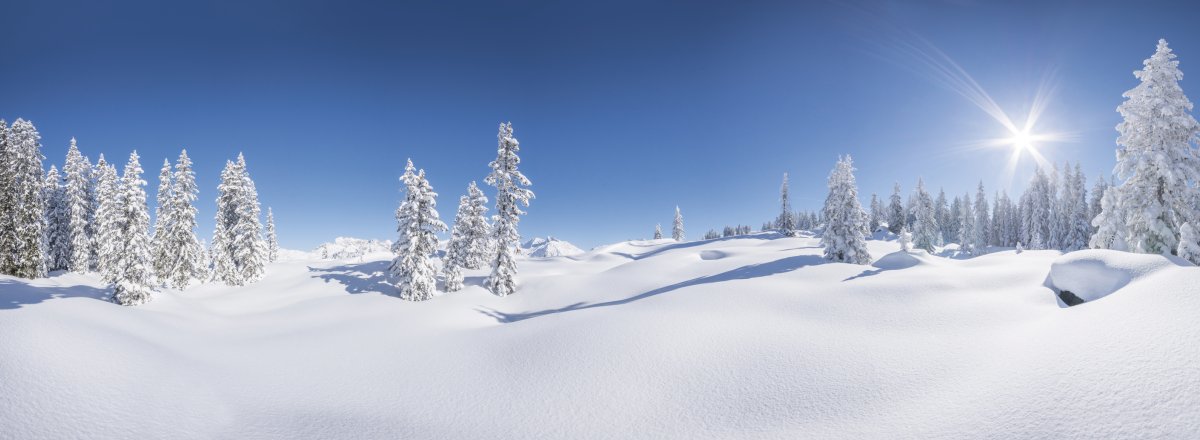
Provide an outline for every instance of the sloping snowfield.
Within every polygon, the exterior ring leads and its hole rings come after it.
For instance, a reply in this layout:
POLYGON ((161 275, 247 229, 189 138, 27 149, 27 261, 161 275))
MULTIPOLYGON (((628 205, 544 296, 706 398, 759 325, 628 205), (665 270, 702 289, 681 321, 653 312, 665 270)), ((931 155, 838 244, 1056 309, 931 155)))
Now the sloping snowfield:
MULTIPOLYGON (((123 307, 102 301, 105 292, 94 277, 69 274, 31 281, 0 277, 0 438, 740 438, 1200 438, 1200 268, 1160 263, 1123 279, 1111 295, 1083 293, 1096 300, 1067 309, 1048 286, 1051 266, 1061 255, 1055 251, 999 252, 965 260, 893 253, 895 242, 870 241, 876 267, 824 263, 817 239, 764 235, 677 244, 669 240, 615 244, 572 257, 521 261, 521 291, 502 299, 481 289, 483 271, 468 273, 468 289, 418 304, 387 296, 386 254, 360 261, 298 261, 273 264, 262 283, 236 289, 208 283, 182 292, 166 290, 145 306, 123 307)), ((1087 289, 1087 276, 1069 270, 1060 277, 1087 289)), ((1088 251, 1111 260, 1127 255, 1088 251)))

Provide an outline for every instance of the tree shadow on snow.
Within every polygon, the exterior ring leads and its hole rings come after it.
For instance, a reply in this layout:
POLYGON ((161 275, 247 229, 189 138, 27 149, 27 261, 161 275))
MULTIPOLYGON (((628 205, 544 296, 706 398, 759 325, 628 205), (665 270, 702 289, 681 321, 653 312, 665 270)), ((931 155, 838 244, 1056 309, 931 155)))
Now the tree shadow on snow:
POLYGON ((646 298, 692 286, 736 280, 750 279, 774 275, 793 271, 802 267, 821 264, 827 261, 819 256, 811 255, 798 255, 784 258, 770 262, 744 266, 718 274, 700 277, 651 290, 634 296, 622 299, 596 303, 576 303, 560 308, 521 313, 508 313, 488 308, 476 309, 481 313, 495 319, 501 323, 510 323, 546 315, 586 309, 622 305, 646 298))
POLYGON ((308 267, 309 271, 319 273, 313 278, 319 278, 327 283, 336 282, 343 285, 348 293, 354 294, 372 292, 391 295, 396 291, 395 286, 389 282, 388 269, 391 261, 375 261, 358 264, 350 264, 328 268, 320 268, 308 267))
POLYGON ((15 309, 28 305, 40 303, 48 300, 62 298, 88 298, 105 301, 110 292, 108 289, 82 285, 70 286, 34 286, 19 280, 6 279, 0 281, 0 309, 15 309))

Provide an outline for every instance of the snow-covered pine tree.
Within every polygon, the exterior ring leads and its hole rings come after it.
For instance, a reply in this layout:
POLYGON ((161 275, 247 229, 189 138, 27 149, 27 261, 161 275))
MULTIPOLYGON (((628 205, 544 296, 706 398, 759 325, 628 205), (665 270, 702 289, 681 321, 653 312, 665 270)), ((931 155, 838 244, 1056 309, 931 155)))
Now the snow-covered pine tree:
POLYGON ((9 130, 5 120, 0 119, 0 166, 0 183, 0 274, 12 274, 15 270, 14 261, 17 239, 16 229, 14 224, 16 208, 19 201, 15 187, 16 183, 15 168, 8 166, 14 160, 14 154, 9 137, 9 130))
POLYGON ((942 237, 949 238, 954 236, 948 226, 954 221, 945 194, 944 189, 939 188, 939 193, 934 203, 934 217, 937 219, 942 237))
POLYGON ((1091 222, 1096 231, 1089 240, 1089 247, 1099 249, 1110 249, 1122 251, 1129 251, 1125 238, 1127 233, 1123 212, 1120 208, 1120 192, 1116 186, 1109 186, 1102 196, 1100 201, 1101 211, 1091 222))
POLYGON ((95 257, 94 262, 95 267, 105 281, 109 283, 115 282, 117 274, 116 269, 116 253, 122 227, 122 218, 120 214, 120 204, 121 186, 114 166, 106 162, 105 157, 101 154, 94 170, 97 206, 94 220, 93 251, 95 257))
POLYGON ((971 199, 969 194, 964 194, 961 200, 959 216, 957 216, 960 222, 958 240, 960 247, 960 252, 971 254, 975 254, 977 250, 975 239, 975 217, 972 206, 971 199))
POLYGON ((91 251, 91 237, 89 224, 91 220, 89 216, 91 208, 91 196, 89 192, 91 186, 91 166, 79 151, 75 138, 71 138, 70 143, 63 170, 65 174, 64 202, 67 218, 67 230, 70 252, 68 265, 67 269, 73 272, 82 273, 86 272, 90 269, 91 251))
POLYGON ((154 274, 158 279, 160 283, 164 283, 169 271, 168 266, 171 264, 168 246, 165 242, 166 232, 172 220, 172 215, 170 203, 172 185, 171 174, 171 166, 168 159, 164 159, 159 178, 159 183, 156 194, 156 204, 154 212, 155 219, 151 244, 151 266, 154 274))
POLYGON ((1069 165, 1066 165, 1064 174, 1060 174, 1056 166, 1051 168, 1049 196, 1050 198, 1050 213, 1048 226, 1050 234, 1046 236, 1046 244, 1048 249, 1063 249, 1063 243, 1065 242, 1067 219, 1069 215, 1066 211, 1066 207, 1063 203, 1065 190, 1064 183, 1070 179, 1069 172, 1069 165))
POLYGON ((266 258, 268 262, 275 262, 278 258, 279 249, 272 208, 268 207, 268 211, 266 219, 265 240, 267 254, 266 258))
POLYGON ((1027 248, 1033 250, 1046 249, 1049 244, 1046 239, 1051 235, 1052 211, 1053 187, 1047 174, 1039 167, 1036 171, 1026 192, 1029 197, 1026 215, 1027 227, 1030 228, 1028 235, 1029 242, 1027 248))
POLYGON ((1193 263, 1200 266, 1200 232, 1190 223, 1184 223, 1180 230, 1180 240, 1176 250, 1176 255, 1193 263))
POLYGON ((518 230, 519 216, 526 213, 519 208, 527 205, 534 195, 527 187, 532 183, 517 169, 520 162, 518 154, 520 149, 518 140, 514 137, 511 123, 500 124, 498 136, 497 158, 489 164, 492 171, 485 179, 486 183, 496 188, 496 210, 492 228, 493 238, 492 243, 494 256, 491 260, 492 270, 486 282, 488 289, 498 296, 506 296, 515 292, 517 283, 516 276, 517 270, 514 254, 520 236, 518 230))
POLYGON ((675 214, 673 222, 672 237, 675 241, 680 242, 685 239, 685 233, 683 223, 683 218, 680 209, 677 205, 675 208, 675 214))
POLYGON ((779 232, 786 236, 792 235, 796 228, 796 224, 790 204, 789 195, 788 174, 784 172, 781 187, 781 211, 777 221, 777 225, 779 232))
POLYGON ((941 241, 940 230, 935 214, 933 200, 925 189, 923 179, 919 178, 913 195, 915 220, 913 225, 914 247, 933 253, 936 245, 941 241))
MULTIPOLYGON (((1101 175, 1096 181, 1091 191, 1088 205, 1089 210, 1087 217, 1089 226, 1099 216, 1102 211, 1101 201, 1110 185, 1108 180, 1105 176, 1101 175)), ((1097 229, 1094 225, 1091 229, 1091 234, 1095 234, 1097 229)))
POLYGON ((987 247, 991 242, 992 226, 988 203, 982 181, 979 181, 975 202, 974 240, 973 241, 975 255, 984 253, 987 247))
POLYGON ((4 151, 5 168, 3 201, 0 201, 0 212, 4 219, 0 229, 0 253, 5 260, 0 267, 0 273, 26 278, 38 278, 46 275, 44 231, 45 201, 42 161, 44 157, 41 151, 40 136, 33 124, 23 119, 17 119, 8 130, 4 151))
POLYGON ((857 188, 853 173, 852 158, 848 155, 839 158, 828 179, 829 193, 822 211, 827 223, 821 239, 825 258, 831 261, 855 264, 870 264, 871 258, 866 246, 865 235, 867 217, 857 198, 857 188))
POLYGON ((1066 230, 1063 245, 1063 251, 1070 252, 1088 248, 1088 241, 1092 231, 1088 216, 1090 212, 1087 202, 1086 177, 1077 163, 1068 183, 1063 205, 1068 216, 1066 230))
POLYGON ((63 270, 69 269, 71 250, 71 244, 69 232, 69 219, 65 203, 65 191, 61 176, 56 166, 52 165, 46 175, 43 189, 46 208, 44 216, 45 220, 44 234, 46 266, 48 271, 63 270))
POLYGON ((943 231, 943 239, 947 242, 960 240, 960 236, 962 221, 961 217, 963 201, 960 196, 955 196, 950 206, 947 216, 949 224, 941 225, 939 229, 943 231))
POLYGON ((884 214, 882 205, 875 193, 872 192, 870 204, 869 225, 868 225, 870 233, 874 233, 884 221, 884 214))
POLYGON ((118 213, 120 224, 114 257, 114 281, 115 286, 112 301, 127 306, 143 304, 151 299, 150 287, 151 283, 149 221, 144 186, 146 182, 141 178, 142 170, 137 153, 133 151, 124 169, 118 200, 118 213))
POLYGON ((905 226, 898 235, 898 241, 902 252, 910 252, 912 245, 912 235, 905 226))
POLYGON ((660 224, 656 224, 655 227, 653 237, 655 240, 662 239, 663 237, 661 226, 660 224))
POLYGON ((431 299, 436 289, 436 272, 432 258, 438 247, 438 239, 436 234, 446 230, 446 225, 440 221, 436 208, 436 194, 427 181, 423 170, 414 173, 414 167, 410 158, 401 179, 405 186, 405 199, 398 208, 396 212, 398 239, 393 246, 393 250, 396 255, 390 266, 390 272, 395 279, 400 298, 412 301, 421 301, 431 299))
POLYGON ((462 195, 458 206, 443 260, 443 268, 444 288, 446 292, 452 292, 460 290, 464 287, 462 270, 469 251, 470 244, 467 239, 467 219, 471 214, 470 200, 468 195, 462 195))
POLYGON ((1123 181, 1117 188, 1117 200, 1116 213, 1105 212, 1104 215, 1122 219, 1127 226, 1124 239, 1130 250, 1143 253, 1171 253, 1177 250, 1181 225, 1198 221, 1195 204, 1200 178, 1200 156, 1193 146, 1200 126, 1190 113, 1193 106, 1178 83, 1184 77, 1166 41, 1160 39, 1155 54, 1144 62, 1144 68, 1134 73, 1141 83, 1122 95, 1127 99, 1117 108, 1124 120, 1116 127, 1119 133, 1116 172, 1123 181))
POLYGON ((221 176, 221 183, 218 188, 218 207, 216 219, 217 226, 213 236, 213 252, 214 278, 230 285, 241 285, 258 281, 263 276, 266 256, 266 246, 262 239, 262 229, 260 219, 260 207, 255 186, 248 173, 244 156, 239 153, 237 162, 228 162, 221 176))
POLYGON ((894 234, 898 234, 902 228, 906 226, 906 211, 902 203, 901 192, 901 185, 896 181, 894 184, 893 193, 890 198, 890 202, 888 206, 888 230, 894 234))
POLYGON ((178 289, 186 288, 192 281, 206 278, 208 268, 205 249, 195 232, 197 225, 197 210, 194 204, 198 196, 198 188, 196 183, 191 161, 184 149, 177 160, 171 179, 171 187, 164 205, 168 211, 171 220, 160 234, 161 241, 164 247, 160 256, 167 259, 162 266, 162 271, 157 274, 159 281, 178 289))
POLYGON ((468 243, 466 256, 462 267, 469 269, 479 269, 490 263, 489 258, 493 250, 492 244, 492 227, 487 218, 487 204, 489 200, 473 181, 468 186, 467 194, 469 205, 469 214, 464 220, 464 242, 468 243))

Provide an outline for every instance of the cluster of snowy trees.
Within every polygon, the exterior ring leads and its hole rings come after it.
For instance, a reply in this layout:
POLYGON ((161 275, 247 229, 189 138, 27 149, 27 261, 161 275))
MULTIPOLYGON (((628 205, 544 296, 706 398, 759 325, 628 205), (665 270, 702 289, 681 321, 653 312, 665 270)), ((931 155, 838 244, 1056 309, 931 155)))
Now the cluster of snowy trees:
POLYGON ((214 235, 212 271, 205 250, 195 233, 197 211, 194 205, 198 192, 191 161, 184 150, 173 167, 164 160, 157 193, 154 224, 151 228, 140 156, 132 152, 121 173, 101 155, 94 165, 81 152, 72 138, 61 173, 55 164, 43 174, 40 136, 31 122, 19 118, 10 128, 0 119, 0 222, 0 273, 27 278, 45 277, 49 271, 95 272, 114 287, 112 299, 119 304, 134 305, 149 301, 152 288, 165 285, 181 289, 210 276, 234 285, 258 279, 262 275, 264 262, 272 259, 268 249, 277 249, 272 218, 268 223, 268 237, 264 239, 259 225, 257 196, 240 154, 237 164, 230 162, 222 176, 217 231, 214 235))
MULTIPOLYGON (((485 286, 499 297, 515 293, 517 285, 515 257, 519 243, 518 223, 534 194, 527 188, 532 184, 519 170, 519 141, 514 137, 511 123, 501 123, 498 134, 497 158, 489 164, 491 171, 484 181, 496 189, 494 214, 489 222, 486 215, 488 199, 473 181, 468 185, 467 194, 460 197, 458 209, 442 261, 443 287, 449 293, 463 288, 462 269, 478 269, 489 263, 491 270, 485 286)), ((392 249, 396 256, 391 263, 390 272, 395 280, 399 298, 416 301, 431 299, 435 293, 437 274, 434 259, 439 243, 437 234, 447 230, 436 209, 437 196, 425 176, 424 170, 417 170, 410 159, 400 179, 404 186, 405 197, 396 211, 398 238, 392 249)))

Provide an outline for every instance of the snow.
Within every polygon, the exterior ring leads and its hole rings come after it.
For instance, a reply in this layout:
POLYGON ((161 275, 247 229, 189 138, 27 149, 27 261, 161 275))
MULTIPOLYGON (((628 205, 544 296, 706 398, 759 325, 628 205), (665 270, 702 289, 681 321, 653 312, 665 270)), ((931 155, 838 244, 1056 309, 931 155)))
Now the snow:
POLYGON ((1139 254, 1000 250, 969 259, 947 259, 917 252, 898 256, 895 241, 867 240, 875 267, 825 262, 816 238, 766 234, 679 243, 663 240, 609 244, 569 258, 537 259, 518 257, 520 289, 501 299, 480 287, 489 270, 467 270, 464 290, 413 303, 388 296, 387 255, 349 260, 301 260, 270 263, 263 281, 238 288, 209 283, 184 291, 164 290, 148 304, 125 308, 100 300, 106 293, 96 277, 65 273, 32 281, 0 276, 0 438, 846 438, 1190 438, 1200 431, 1200 341, 1200 268, 1170 264, 1148 267, 1139 254), (1074 261, 1102 261, 1106 267, 1129 271, 1131 281, 1101 301, 1064 309, 1045 282, 1052 269, 1090 265, 1074 261))
POLYGON ((388 240, 375 240, 346 237, 338 237, 332 242, 324 243, 316 247, 310 254, 312 258, 335 259, 359 258, 368 255, 377 256, 391 253, 392 242, 388 240))
POLYGON ((1112 294, 1135 280, 1142 279, 1173 267, 1191 265, 1176 258, 1161 255, 1141 254, 1133 254, 1117 251, 1095 249, 1069 253, 1057 259, 1053 262, 1049 276, 1053 286, 1061 291, 1069 291, 1085 301, 1092 301, 1112 294))
POLYGON ((538 258, 547 258, 565 256, 572 256, 584 253, 584 251, 570 243, 553 237, 536 237, 528 240, 521 245, 525 254, 531 257, 538 258))

